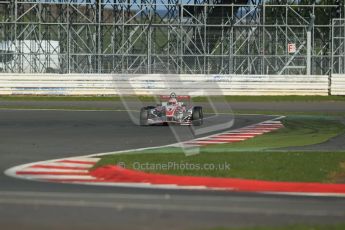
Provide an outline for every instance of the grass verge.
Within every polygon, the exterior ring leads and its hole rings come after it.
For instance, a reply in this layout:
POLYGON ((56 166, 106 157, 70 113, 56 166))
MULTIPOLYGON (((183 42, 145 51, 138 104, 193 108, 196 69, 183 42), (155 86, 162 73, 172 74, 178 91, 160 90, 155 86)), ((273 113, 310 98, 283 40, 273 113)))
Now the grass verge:
POLYGON ((345 152, 317 152, 313 153, 307 152, 256 152, 212 153, 203 152, 200 154, 187 157, 182 153, 176 153, 162 154, 158 153, 144 154, 121 154, 103 157, 96 167, 112 164, 118 164, 127 168, 162 174, 197 176, 240 178, 261 180, 282 181, 309 182, 318 182, 331 183, 335 181, 334 175, 338 175, 342 173, 344 169, 340 166, 341 162, 345 162, 345 152))
POLYGON ((226 177, 279 181, 320 182, 330 183, 339 181, 338 175, 343 175, 345 171, 344 165, 345 159, 345 152, 279 152, 271 149, 282 147, 310 145, 323 142, 339 134, 343 133, 345 129, 344 125, 334 120, 307 117, 303 119, 292 117, 282 120, 286 128, 245 141, 237 143, 213 145, 201 147, 200 154, 186 157, 181 148, 165 148, 105 156, 98 163, 95 167, 111 164, 119 164, 132 169, 137 169, 149 172, 165 174, 199 176, 226 177))

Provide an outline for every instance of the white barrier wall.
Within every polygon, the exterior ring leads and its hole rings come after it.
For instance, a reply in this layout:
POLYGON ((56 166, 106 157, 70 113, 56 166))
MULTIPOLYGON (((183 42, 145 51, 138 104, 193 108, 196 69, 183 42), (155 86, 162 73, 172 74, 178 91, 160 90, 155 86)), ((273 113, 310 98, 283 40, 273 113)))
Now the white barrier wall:
POLYGON ((126 94, 151 95, 166 94, 173 91, 179 94, 202 95, 328 95, 329 85, 327 76, 314 75, 310 76, 292 75, 196 75, 160 75, 158 74, 146 75, 89 74, 0 74, 0 94, 4 95, 105 95, 126 94))
POLYGON ((333 74, 331 80, 331 91, 330 89, 331 95, 345 95, 345 75, 333 74))

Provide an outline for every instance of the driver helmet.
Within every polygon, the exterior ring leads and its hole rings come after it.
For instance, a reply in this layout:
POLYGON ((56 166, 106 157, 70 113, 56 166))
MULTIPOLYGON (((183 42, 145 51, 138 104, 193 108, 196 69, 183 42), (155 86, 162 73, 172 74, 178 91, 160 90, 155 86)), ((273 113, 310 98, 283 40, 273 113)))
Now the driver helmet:
POLYGON ((168 105, 176 105, 177 103, 177 99, 175 98, 170 98, 168 102, 168 105))

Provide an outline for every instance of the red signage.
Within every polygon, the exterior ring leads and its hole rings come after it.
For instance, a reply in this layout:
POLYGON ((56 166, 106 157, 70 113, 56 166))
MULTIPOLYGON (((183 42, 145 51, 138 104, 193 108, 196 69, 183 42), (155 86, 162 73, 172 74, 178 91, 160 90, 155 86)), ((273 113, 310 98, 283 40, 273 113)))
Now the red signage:
POLYGON ((296 51, 296 44, 294 43, 288 43, 288 52, 289 54, 297 52, 296 51))

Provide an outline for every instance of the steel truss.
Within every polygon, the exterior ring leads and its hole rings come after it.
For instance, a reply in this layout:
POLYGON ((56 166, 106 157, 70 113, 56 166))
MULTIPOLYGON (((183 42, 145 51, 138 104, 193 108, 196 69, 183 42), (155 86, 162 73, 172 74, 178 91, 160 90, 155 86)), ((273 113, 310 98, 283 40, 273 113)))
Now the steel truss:
POLYGON ((345 74, 345 19, 333 19, 332 30, 332 67, 332 74, 345 74))
POLYGON ((329 74, 332 68, 332 50, 338 50, 332 44, 332 19, 337 18, 344 18, 345 6, 335 5, 333 0, 322 0, 322 6, 319 0, 209 0, 40 0, 14 0, 0 2, 0 42, 5 43, 11 41, 16 45, 15 49, 3 46, 0 51, 0 59, 3 63, 2 72, 46 72, 55 71, 61 73, 158 73, 199 74, 306 74, 308 62, 308 30, 311 34, 311 54, 310 58, 311 74, 329 74), (40 49, 33 48, 25 43, 25 49, 15 41, 32 40, 35 46, 49 46, 51 41, 58 41, 58 47, 51 45, 50 50, 55 49, 59 59, 49 59, 48 47, 40 49), (293 54, 288 52, 289 43, 296 46, 296 50, 293 54), (58 68, 52 69, 50 62, 57 62, 58 68), (46 55, 46 60, 41 56, 46 55))

